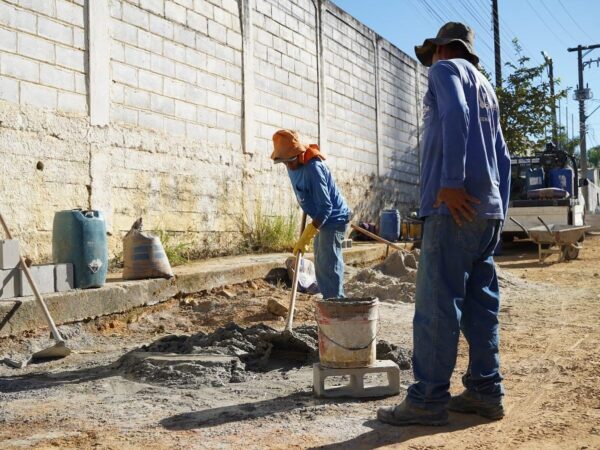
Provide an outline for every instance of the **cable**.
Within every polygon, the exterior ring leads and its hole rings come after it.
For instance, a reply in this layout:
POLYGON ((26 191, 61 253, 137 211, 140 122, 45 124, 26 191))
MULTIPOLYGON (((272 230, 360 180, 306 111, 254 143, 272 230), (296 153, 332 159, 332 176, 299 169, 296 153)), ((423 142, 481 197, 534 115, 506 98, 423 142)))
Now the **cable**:
POLYGON ((550 33, 550 35, 554 35, 561 43, 563 46, 568 47, 568 44, 563 41, 558 34, 555 33, 555 30, 552 29, 540 15, 533 6, 530 1, 531 0, 526 0, 527 5, 528 5, 533 12, 535 16, 539 19, 548 30, 550 33))
POLYGON ((428 11, 432 16, 435 20, 437 18, 438 21, 443 24, 444 22, 443 18, 439 15, 435 9, 431 7, 427 0, 421 0, 424 4, 428 11))
POLYGON ((430 16, 428 16, 424 14, 419 6, 412 1, 418 1, 416 0, 409 0, 413 7, 418 13, 424 19, 433 25, 436 26, 438 25, 437 22, 433 21, 430 16))
POLYGON ((566 34, 570 36, 573 40, 575 42, 577 41, 575 37, 565 28, 561 21, 559 21, 545 3, 542 1, 541 3, 544 8, 552 18, 562 29, 565 33, 566 34))
MULTIPOLYGON (((496 39, 492 28, 491 23, 486 24, 487 20, 482 17, 477 9, 471 3, 467 3, 463 0, 460 0, 462 5, 464 6, 466 10, 476 21, 482 27, 493 42, 495 42, 496 39)), ((507 52, 506 48, 512 46, 503 41, 502 36, 504 34, 500 33, 501 52, 501 56, 504 61, 512 60, 515 65, 517 62, 512 55, 513 54, 507 52)), ((490 47, 492 53, 495 59, 495 50, 490 47)))
POLYGON ((571 20, 590 41, 594 41, 594 38, 593 38, 586 32, 584 28, 582 28, 580 24, 575 20, 569 11, 564 5, 562 1, 563 0, 558 0, 558 2, 562 8, 571 20))
MULTIPOLYGON (((431 10, 435 11, 435 6, 439 12, 444 11, 444 15, 448 16, 448 14, 452 15, 453 13, 448 9, 444 8, 439 4, 432 0, 433 6, 431 6, 427 0, 422 0, 431 10)), ((436 15, 440 20, 443 24, 444 23, 451 21, 446 18, 448 17, 442 17, 439 13, 435 12, 436 15)), ((486 71, 491 73, 490 68, 484 63, 480 60, 480 64, 484 67, 486 71)), ((489 48, 489 44, 484 40, 482 42, 489 48)), ((443 0, 442 3, 443 5, 443 0)))

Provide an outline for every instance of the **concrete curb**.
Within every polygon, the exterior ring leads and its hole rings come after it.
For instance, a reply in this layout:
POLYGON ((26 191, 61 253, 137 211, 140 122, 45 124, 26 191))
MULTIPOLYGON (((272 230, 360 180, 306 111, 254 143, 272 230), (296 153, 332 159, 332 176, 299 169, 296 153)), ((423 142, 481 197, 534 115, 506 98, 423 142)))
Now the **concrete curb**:
MULTIPOLYGON (((168 300, 178 293, 186 294, 267 277, 272 271, 285 268, 285 261, 289 255, 283 254, 268 254, 264 255, 249 255, 211 259, 175 268, 176 278, 172 280, 158 279, 131 281, 120 281, 120 275, 112 275, 105 286, 99 289, 77 290, 61 293, 49 294, 44 296, 50 311, 57 324, 70 323, 115 313, 121 313, 139 306, 156 304, 168 300)), ((33 296, 20 298, 0 300, 0 338, 47 326, 45 319, 33 296)), ((365 264, 384 258, 387 246, 378 244, 361 244, 343 251, 346 264, 365 264)))

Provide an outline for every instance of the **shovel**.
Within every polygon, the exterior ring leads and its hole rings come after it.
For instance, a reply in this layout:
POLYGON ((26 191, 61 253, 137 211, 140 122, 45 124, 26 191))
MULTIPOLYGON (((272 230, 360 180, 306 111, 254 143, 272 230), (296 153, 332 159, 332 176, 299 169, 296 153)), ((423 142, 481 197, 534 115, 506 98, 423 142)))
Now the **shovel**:
MULTIPOLYGON (((291 295, 286 322, 285 329, 287 331, 291 331, 292 329, 296 298, 297 294, 298 282, 298 278, 300 270, 300 264, 302 256, 302 253, 299 251, 296 256, 294 270, 291 295)), ((307 218, 307 214, 303 212, 301 228, 300 231, 300 236, 302 236, 306 223, 307 218)))
MULTIPOLYGON (((55 344, 52 346, 33 354, 30 359, 30 362, 39 362, 63 358, 69 355, 71 351, 66 345, 58 330, 42 297, 38 289, 26 263, 22 255, 20 255, 20 267, 25 273, 26 277, 33 292, 36 300, 41 309, 42 309, 52 333, 55 344)), ((12 239, 10 231, 2 215, 0 213, 0 222, 8 239, 12 239)))

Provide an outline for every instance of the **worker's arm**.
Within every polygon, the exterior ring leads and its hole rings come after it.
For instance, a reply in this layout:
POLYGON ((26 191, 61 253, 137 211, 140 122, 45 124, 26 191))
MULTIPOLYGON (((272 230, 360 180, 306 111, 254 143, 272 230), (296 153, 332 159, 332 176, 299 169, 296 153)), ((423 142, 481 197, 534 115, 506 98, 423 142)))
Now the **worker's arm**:
POLYGON ((311 164, 309 172, 312 198, 318 212, 313 218, 312 224, 318 229, 325 223, 332 213, 333 208, 328 187, 327 182, 329 176, 327 167, 321 163, 314 164, 311 164))
POLYGON ((499 188, 501 196, 504 216, 504 220, 506 220, 508 208, 510 192, 511 172, 511 163, 510 154, 503 136, 503 134, 500 126, 499 125, 495 144, 497 161, 499 176, 499 188))
POLYGON ((434 207, 438 207, 445 203, 456 223, 460 225, 463 219, 470 220, 477 214, 471 205, 480 203, 478 199, 469 195, 464 189, 466 154, 469 125, 469 111, 458 69, 451 62, 443 61, 436 64, 430 69, 429 76, 430 87, 436 99, 437 108, 442 127, 443 156, 440 189, 434 207))
POLYGON ((299 252, 304 253, 307 251, 308 245, 312 239, 318 232, 319 228, 323 225, 332 213, 333 207, 327 186, 327 179, 328 175, 326 166, 317 163, 306 167, 310 185, 310 194, 317 211, 316 215, 312 219, 312 223, 308 224, 295 246, 293 251, 295 255, 299 252))

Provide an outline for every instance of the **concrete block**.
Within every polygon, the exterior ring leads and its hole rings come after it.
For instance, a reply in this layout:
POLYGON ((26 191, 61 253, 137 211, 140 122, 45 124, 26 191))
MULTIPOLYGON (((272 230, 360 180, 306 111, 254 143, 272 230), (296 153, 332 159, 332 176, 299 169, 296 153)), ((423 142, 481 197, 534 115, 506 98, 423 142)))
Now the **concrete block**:
POLYGON ((0 73, 4 75, 8 75, 21 80, 25 80, 35 82, 39 81, 39 63, 17 55, 7 54, 2 54, 2 63, 0 66, 0 73))
POLYGON ((187 10, 187 23, 188 27, 192 28, 192 29, 204 34, 207 34, 207 27, 208 23, 207 18, 193 11, 187 10))
POLYGON ((17 33, 12 30, 7 30, 3 28, 0 28, 0 50, 4 50, 12 52, 16 52, 17 44, 17 33))
POLYGON ((19 99, 19 93, 18 80, 6 77, 0 76, 0 99, 8 101, 14 103, 18 103, 19 99))
POLYGON ((65 264, 56 264, 54 267, 54 288, 55 292, 61 292, 68 291, 74 289, 74 279, 73 266, 70 262, 65 264))
POLYGON ((86 95, 64 92, 58 91, 58 100, 57 109, 64 112, 83 113, 87 113, 87 99, 86 95))
POLYGON ((8 239, 0 242, 0 269, 5 270, 11 270, 19 265, 19 241, 15 239, 8 239))
POLYGON ((18 33, 18 50, 19 54, 38 60, 49 62, 53 62, 54 58, 54 45, 46 40, 38 37, 23 33, 18 33))
POLYGON ((21 101, 24 103, 44 108, 56 109, 57 103, 57 93, 56 89, 27 83, 21 83, 21 101))
POLYGON ((399 368, 393 361, 385 360, 377 360, 373 366, 361 368, 342 368, 338 369, 322 367, 319 362, 313 365, 313 391, 316 397, 327 397, 331 398, 340 397, 365 398, 366 397, 379 397, 395 395, 400 392, 400 373, 399 368), (364 376, 368 374, 385 374, 389 384, 381 386, 365 386, 364 376), (350 383, 345 386, 325 389, 325 379, 334 376, 350 376, 350 383))
MULTIPOLYGON (((41 294, 53 293, 55 289, 54 275, 54 265, 51 264, 47 265, 30 266, 29 268, 33 279, 38 289, 41 294)), ((32 296, 33 292, 23 269, 19 269, 20 296, 32 296)))
POLYGON ((140 0, 140 4, 141 8, 146 9, 150 11, 159 15, 164 15, 164 0, 140 0))
POLYGON ((17 29, 27 31, 34 34, 36 33, 37 19, 37 14, 30 11, 24 10, 16 10, 16 19, 15 24, 17 29))
POLYGON ((84 64, 85 56, 84 52, 80 50, 76 50, 60 46, 56 46, 56 63, 59 65, 76 70, 80 72, 84 72, 84 64))
POLYGON ((226 27, 212 20, 208 20, 208 33, 210 37, 218 41, 225 43, 227 42, 227 31, 226 27))
POLYGON ((73 42, 73 37, 72 28, 55 21, 42 17, 38 17, 38 34, 48 39, 63 43, 71 46, 73 42))
POLYGON ((180 23, 185 24, 186 22, 186 9, 182 6, 175 3, 171 1, 165 1, 165 17, 180 23))
POLYGON ((136 26, 144 29, 148 29, 149 25, 149 14, 145 11, 127 3, 128 2, 123 2, 122 13, 122 17, 123 21, 136 26))
POLYGON ((12 269, 0 270, 0 299, 9 298, 13 298, 19 296, 20 292, 20 282, 19 271, 16 267, 12 269))
POLYGON ((83 28, 84 26, 84 15, 82 7, 74 4, 65 0, 56 0, 56 6, 57 18, 65 22, 76 25, 83 28))

